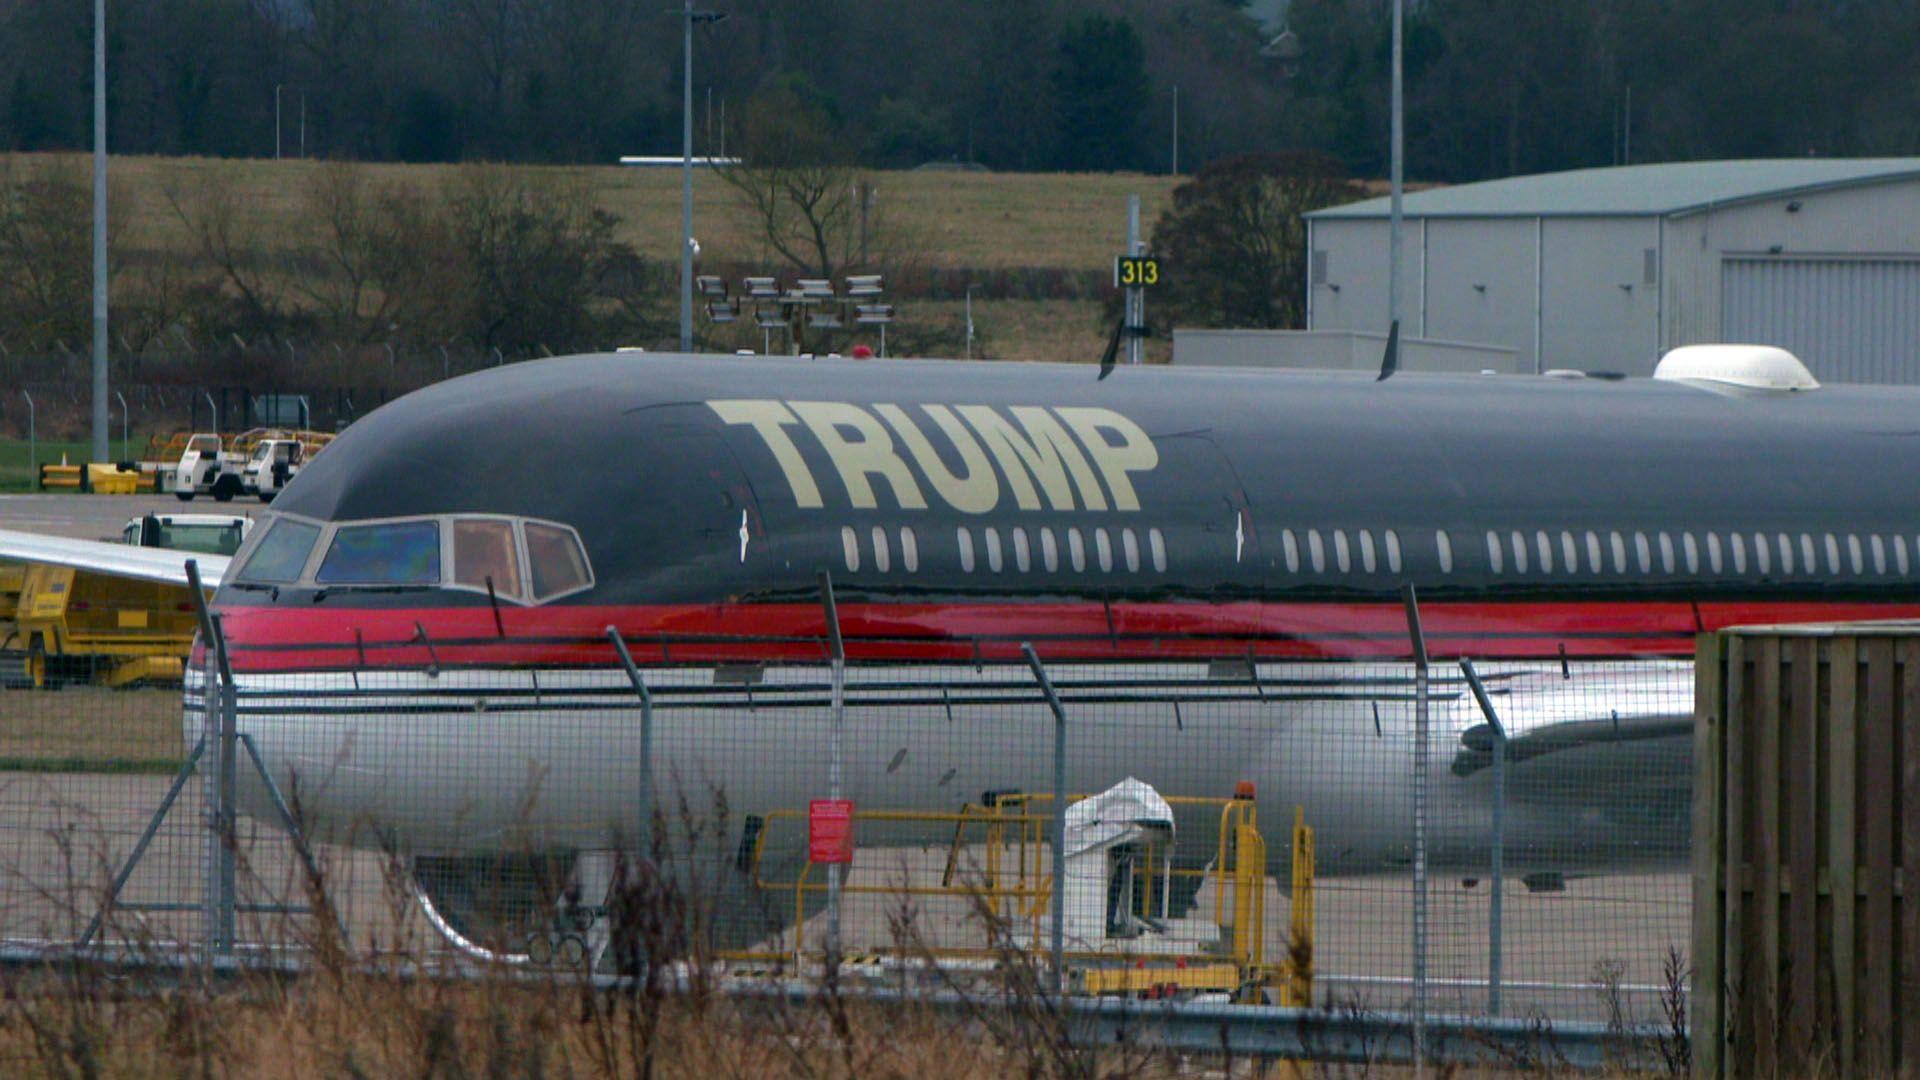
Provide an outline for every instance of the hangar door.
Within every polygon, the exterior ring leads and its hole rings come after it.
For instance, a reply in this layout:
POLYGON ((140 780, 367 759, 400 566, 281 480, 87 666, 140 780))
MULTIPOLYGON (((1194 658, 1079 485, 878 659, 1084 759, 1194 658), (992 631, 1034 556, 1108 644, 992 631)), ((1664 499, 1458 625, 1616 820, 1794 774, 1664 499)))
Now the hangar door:
POLYGON ((1786 347, 1805 362, 1819 381, 1841 383, 1920 383, 1920 259, 1839 259, 1763 258, 1727 258, 1722 262, 1721 341, 1786 347))

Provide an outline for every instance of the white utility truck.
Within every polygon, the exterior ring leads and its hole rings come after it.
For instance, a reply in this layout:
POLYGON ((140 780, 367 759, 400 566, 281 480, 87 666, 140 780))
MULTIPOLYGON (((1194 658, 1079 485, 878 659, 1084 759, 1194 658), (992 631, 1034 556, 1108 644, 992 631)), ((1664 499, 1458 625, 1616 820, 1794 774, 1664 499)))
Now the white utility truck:
POLYGON ((307 456, 307 445, 300 440, 291 438, 265 438, 258 442, 244 468, 241 480, 243 491, 258 496, 263 503, 270 503, 300 469, 307 456))
POLYGON ((211 495, 216 501, 226 502, 242 492, 244 462, 235 455, 224 451, 221 437, 217 434, 193 434, 174 470, 173 491, 180 500, 189 501, 199 494, 211 495))
POLYGON ((130 519, 123 528, 118 540, 129 545, 228 556, 234 555, 253 524, 252 519, 244 515, 182 513, 178 514, 149 514, 130 519))

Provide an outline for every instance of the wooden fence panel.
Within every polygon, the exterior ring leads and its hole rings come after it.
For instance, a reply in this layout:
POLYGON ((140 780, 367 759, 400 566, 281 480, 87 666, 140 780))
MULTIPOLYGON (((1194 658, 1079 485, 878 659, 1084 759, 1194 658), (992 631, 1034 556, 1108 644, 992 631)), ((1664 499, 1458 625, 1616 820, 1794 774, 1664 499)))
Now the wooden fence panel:
POLYGON ((1890 1075, 1920 1069, 1920 905, 1905 903, 1905 866, 1920 866, 1920 625, 1868 625, 1729 631, 1703 638, 1697 660, 1694 832, 1694 1061, 1705 1075, 1890 1075))

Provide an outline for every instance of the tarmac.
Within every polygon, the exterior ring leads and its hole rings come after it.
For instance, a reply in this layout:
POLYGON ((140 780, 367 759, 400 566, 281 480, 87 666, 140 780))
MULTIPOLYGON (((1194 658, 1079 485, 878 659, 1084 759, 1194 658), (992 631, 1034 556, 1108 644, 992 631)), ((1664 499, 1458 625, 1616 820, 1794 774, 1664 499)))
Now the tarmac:
POLYGON ((186 502, 172 495, 103 495, 68 493, 32 493, 24 494, 0 494, 0 528, 93 540, 115 540, 129 520, 149 513, 208 513, 258 515, 265 507, 255 498, 239 497, 223 504, 205 496, 186 502))

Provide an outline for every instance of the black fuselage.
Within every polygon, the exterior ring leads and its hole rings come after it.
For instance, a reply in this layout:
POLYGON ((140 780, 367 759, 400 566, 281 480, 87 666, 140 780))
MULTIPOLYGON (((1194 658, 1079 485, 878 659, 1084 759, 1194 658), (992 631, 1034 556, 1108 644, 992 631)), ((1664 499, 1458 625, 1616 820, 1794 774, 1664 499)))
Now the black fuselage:
MULTIPOLYGON (((1389 380, 1225 369, 1128 368, 1101 379, 1093 366, 935 361, 849 361, 617 354, 525 363, 443 382, 396 401, 349 428, 281 494, 273 511, 322 523, 482 512, 565 523, 577 530, 592 563, 593 588, 545 604, 509 607, 496 629, 561 638, 611 624, 643 633, 818 634, 819 571, 830 571, 853 647, 883 653, 896 642, 1037 639, 1059 652, 1108 655, 1181 643, 1185 652, 1351 655, 1404 645, 1398 603, 1408 583, 1435 609, 1443 649, 1528 655, 1684 652, 1695 630, 1758 619, 1914 614, 1920 561, 1920 390, 1878 386, 1763 393, 1661 381, 1403 375, 1389 380)), ((490 599, 473 591, 237 588, 239 564, 218 599, 244 648, 253 630, 285 643, 298 623, 330 642, 411 628, 462 641, 490 599)))

